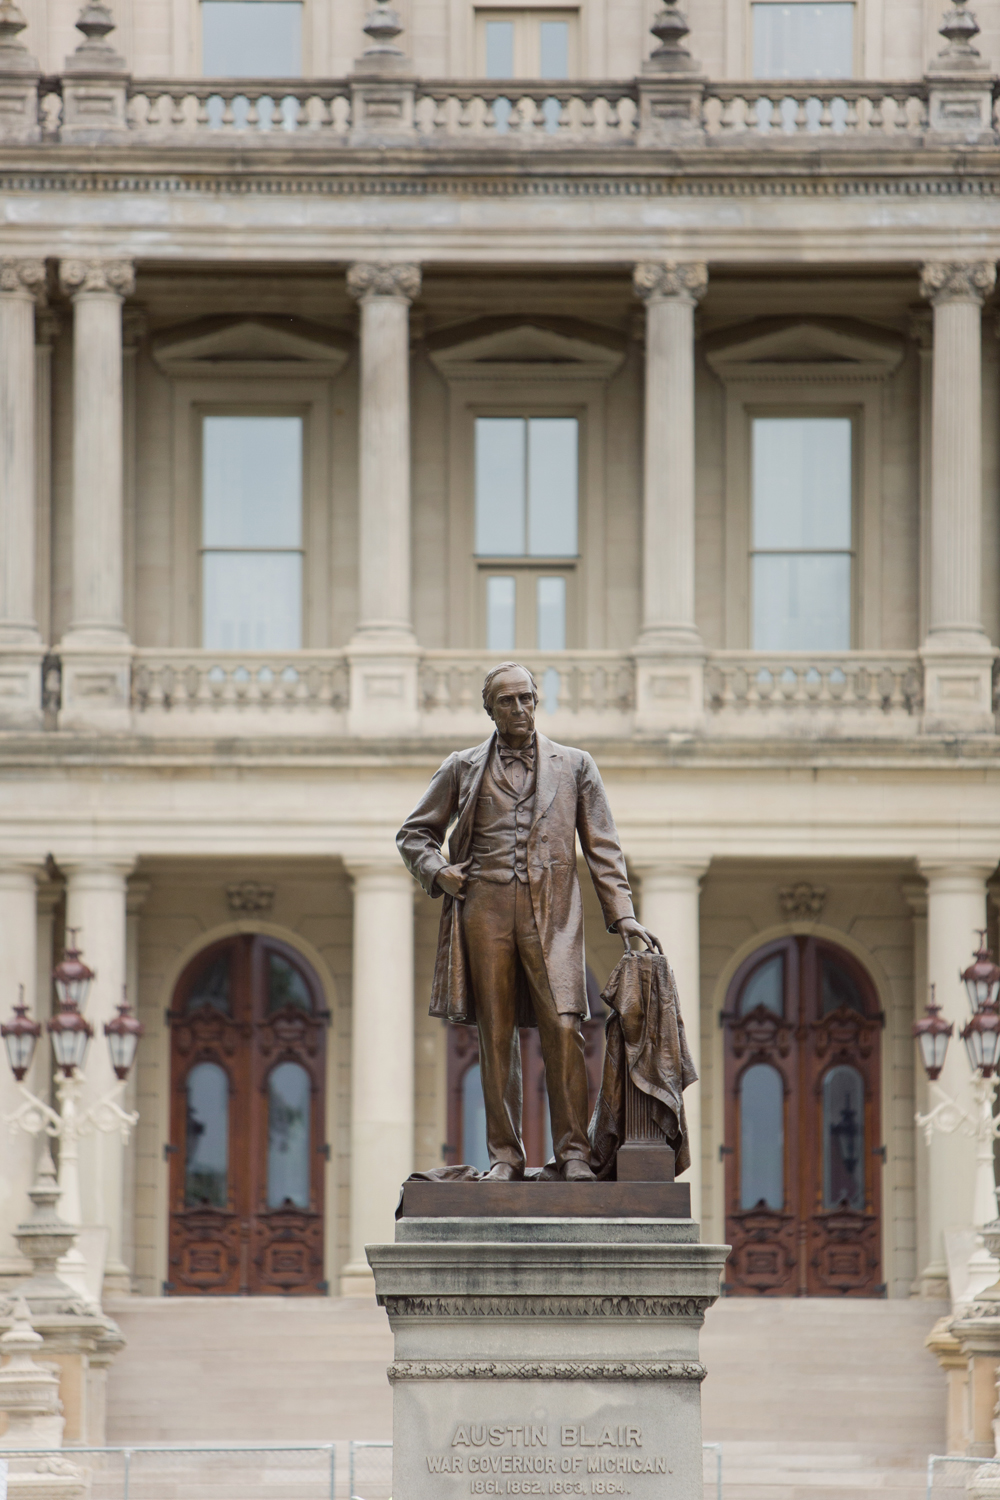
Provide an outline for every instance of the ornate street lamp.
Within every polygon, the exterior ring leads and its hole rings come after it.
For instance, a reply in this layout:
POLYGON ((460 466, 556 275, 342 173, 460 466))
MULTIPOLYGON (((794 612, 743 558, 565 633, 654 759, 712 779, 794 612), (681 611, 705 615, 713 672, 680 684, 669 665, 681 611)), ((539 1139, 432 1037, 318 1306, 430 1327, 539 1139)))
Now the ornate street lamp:
MULTIPOLYGON (((998 1222, 998 1208, 993 1144, 1000 1134, 1000 1123, 994 1117, 993 1109, 1000 1066, 1000 968, 992 960, 985 943, 985 931, 979 929, 980 943, 971 965, 960 974, 973 1014, 961 1032, 972 1074, 973 1111, 968 1110, 949 1096, 936 1081, 942 1070, 953 1024, 944 1020, 932 989, 926 1015, 916 1022, 912 1029, 936 1104, 928 1113, 915 1115, 929 1145, 936 1129, 945 1134, 960 1132, 975 1139, 977 1161, 972 1225, 979 1231, 998 1222)), ((996 1263, 981 1240, 969 1263, 969 1278, 986 1276, 978 1284, 983 1287, 996 1276, 996 1263)))
POLYGON ((19 1001, 14 1007, 14 1015, 12 1021, 0 1025, 0 1032, 7 1052, 8 1060, 16 1081, 21 1082, 29 1070, 38 1040, 41 1035, 41 1025, 29 1017, 24 1002, 24 988, 22 984, 19 988, 19 1001))
MULTIPOLYGON (((124 996, 116 1016, 103 1027, 117 1081, 114 1087, 82 1112, 77 1105, 84 1085, 83 1068, 94 1029, 82 1013, 96 974, 87 966, 76 943, 76 931, 71 929, 65 956, 52 972, 59 1005, 46 1026, 57 1070, 58 1111, 32 1093, 23 1082, 42 1029, 28 1014, 22 1000, 14 1009, 14 1018, 0 1029, 23 1103, 5 1120, 13 1132, 22 1129, 33 1136, 42 1133, 60 1141, 59 1170, 62 1216, 69 1225, 78 1226, 81 1220, 78 1161, 78 1139, 96 1130, 105 1133, 119 1132, 124 1143, 140 1116, 123 1108, 120 1102, 143 1029, 124 996)), ((73 1247, 63 1261, 68 1278, 83 1284, 85 1264, 79 1250, 73 1247)))
POLYGON ((116 1016, 104 1026, 113 1068, 118 1079, 123 1081, 127 1079, 135 1059, 139 1041, 145 1029, 132 1011, 127 998, 127 991, 123 985, 123 997, 116 1016))

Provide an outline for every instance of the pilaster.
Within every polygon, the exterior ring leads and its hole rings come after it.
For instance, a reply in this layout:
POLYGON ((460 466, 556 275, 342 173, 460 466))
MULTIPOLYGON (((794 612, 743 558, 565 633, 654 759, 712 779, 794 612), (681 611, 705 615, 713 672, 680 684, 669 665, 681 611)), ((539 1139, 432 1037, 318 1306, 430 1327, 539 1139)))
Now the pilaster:
POLYGON ((642 734, 696 729, 704 720, 704 651, 695 621, 694 312, 709 282, 705 263, 666 261, 637 263, 633 276, 634 291, 646 304, 646 366, 645 399, 642 626, 636 649, 636 729, 642 734))
POLYGON ((983 629, 981 597, 982 557, 982 457, 981 308, 996 281, 996 267, 992 261, 928 263, 922 268, 921 291, 933 306, 933 347, 930 524, 930 594, 929 627, 922 649, 925 672, 924 728, 930 732, 993 733, 992 676, 996 652, 983 629))

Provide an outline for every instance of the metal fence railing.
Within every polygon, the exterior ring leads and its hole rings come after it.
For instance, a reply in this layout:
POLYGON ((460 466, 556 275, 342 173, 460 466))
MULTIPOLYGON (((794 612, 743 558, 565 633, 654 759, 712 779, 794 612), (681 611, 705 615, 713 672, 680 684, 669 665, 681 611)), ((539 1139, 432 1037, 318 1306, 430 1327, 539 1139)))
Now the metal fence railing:
MULTIPOLYGON (((89 1472, 91 1500, 392 1500, 392 1441, 354 1441, 336 1443, 225 1443, 186 1445, 140 1445, 38 1450, 6 1450, 0 1453, 0 1500, 5 1500, 5 1465, 12 1475, 31 1467, 35 1460, 57 1456, 89 1472)), ((705 1500, 723 1500, 722 1443, 703 1444, 705 1500)))
POLYGON ((971 1479, 977 1471, 987 1465, 992 1466, 996 1475, 1000 1477, 1000 1461, 984 1457, 969 1457, 954 1455, 931 1455, 928 1459, 926 1500, 958 1500, 959 1495, 966 1496, 971 1479))

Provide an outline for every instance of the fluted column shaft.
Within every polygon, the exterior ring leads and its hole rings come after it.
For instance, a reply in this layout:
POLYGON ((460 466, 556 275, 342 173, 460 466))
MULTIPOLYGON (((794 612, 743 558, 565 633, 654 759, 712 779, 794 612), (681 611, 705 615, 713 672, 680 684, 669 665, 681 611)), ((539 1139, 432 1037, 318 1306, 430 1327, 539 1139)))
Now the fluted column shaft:
POLYGON ((689 647, 699 642, 695 621, 695 454, 694 431, 694 312, 708 282, 704 263, 644 262, 634 267, 634 288, 647 307, 645 406, 642 643, 689 647))
POLYGON ((932 446, 931 460, 929 637, 948 644, 982 646, 984 642, 981 607, 982 533, 981 308, 995 281, 995 265, 990 261, 963 263, 931 263, 923 268, 921 288, 933 307, 932 446))
POLYGON ((83 644, 118 645, 125 640, 123 580, 123 446, 122 313, 123 299, 134 290, 134 268, 130 261, 109 260, 87 261, 70 260, 60 263, 60 280, 74 307, 73 548, 71 635, 83 644))
MULTIPOLYGON (((126 904, 129 863, 96 860, 62 865, 67 875, 67 927, 78 929, 77 940, 84 958, 96 975, 87 1005, 87 1016, 95 1033, 88 1052, 84 1071, 86 1084, 80 1107, 85 1109, 117 1085, 102 1027, 112 1019, 122 998, 126 977, 126 904)), ((82 1222, 86 1225, 107 1225, 109 1233, 105 1277, 119 1288, 129 1277, 122 1259, 124 1144, 118 1131, 106 1134, 97 1131, 80 1142, 80 1181, 82 1222)))
POLYGON ((409 362, 409 308, 420 289, 420 269, 417 265, 360 263, 349 268, 347 288, 360 304, 361 379, 359 481, 359 614, 356 639, 399 641, 411 639, 411 485, 409 362))
POLYGON ((0 477, 0 644, 33 643, 39 639, 35 595, 35 521, 36 439, 34 323, 35 303, 44 286, 45 270, 43 260, 5 258, 0 258, 0 477))
MULTIPOLYGON (((700 883, 708 864, 688 862, 674 863, 665 861, 661 863, 640 863, 633 866, 641 880, 640 901, 643 925, 660 940, 674 973, 689 1047, 696 1071, 701 1072, 700 977, 700 883)), ((691 1186, 692 1216, 700 1223, 702 1212, 701 1104, 701 1084, 696 1082, 685 1090, 684 1099, 692 1161, 691 1167, 680 1178, 691 1186)))
MULTIPOLYGON (((959 1033, 969 1019, 969 1006, 959 975, 971 962, 977 943, 977 930, 986 927, 986 880, 993 870, 985 865, 921 866, 927 880, 927 982, 934 985, 936 998, 946 1019, 956 1024, 939 1085, 964 1108, 973 1109, 969 1085, 972 1074, 959 1033)), ((949 1135, 935 1132, 928 1147, 926 1240, 930 1262, 918 1270, 924 1286, 944 1287, 947 1275, 944 1235, 946 1230, 969 1227, 973 1221, 976 1157, 973 1143, 960 1131, 949 1135)))
POLYGON ((365 1255, 365 1244, 393 1240, 395 1208, 401 1184, 413 1169, 414 1113, 414 890, 412 879, 400 862, 387 860, 348 866, 354 886, 351 1112, 350 1257, 341 1277, 341 1294, 372 1293, 373 1283, 365 1255))

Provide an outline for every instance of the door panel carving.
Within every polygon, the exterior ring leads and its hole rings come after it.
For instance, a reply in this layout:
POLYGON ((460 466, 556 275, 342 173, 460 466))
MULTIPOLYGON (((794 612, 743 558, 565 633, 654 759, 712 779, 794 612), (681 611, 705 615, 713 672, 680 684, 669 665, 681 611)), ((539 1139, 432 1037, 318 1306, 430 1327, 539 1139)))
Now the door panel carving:
POLYGON ((882 1021, 872 981, 848 953, 814 938, 798 937, 776 941, 758 950, 733 977, 722 1018, 725 1036, 727 1237, 733 1247, 726 1275, 730 1295, 877 1295, 881 1293, 879 1052, 882 1021))
POLYGON ((323 1216, 325 1165, 325 1031, 329 1020, 317 978, 295 951, 271 938, 245 935, 213 945, 194 960, 179 980, 170 1014, 171 1040, 170 1236, 167 1290, 177 1295, 300 1294, 323 1291, 323 1216))

